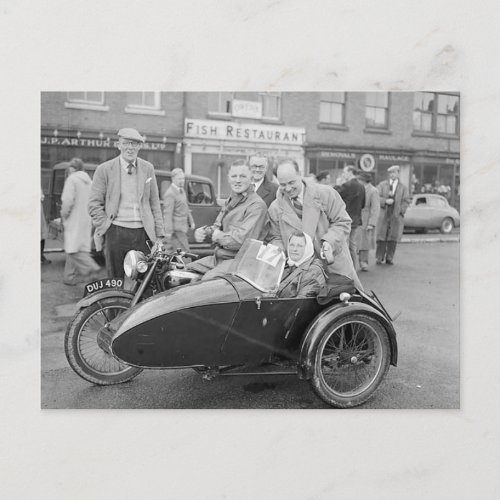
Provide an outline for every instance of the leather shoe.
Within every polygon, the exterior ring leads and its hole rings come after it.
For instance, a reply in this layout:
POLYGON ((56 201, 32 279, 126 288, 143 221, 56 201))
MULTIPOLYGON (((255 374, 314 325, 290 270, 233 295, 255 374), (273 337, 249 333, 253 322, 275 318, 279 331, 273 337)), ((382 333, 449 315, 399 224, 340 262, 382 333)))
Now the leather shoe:
POLYGON ((377 265, 379 265, 383 264, 383 261, 379 259, 377 259, 376 262, 377 265))
POLYGON ((386 260, 386 264, 391 265, 393 265, 393 261, 391 260, 386 260))

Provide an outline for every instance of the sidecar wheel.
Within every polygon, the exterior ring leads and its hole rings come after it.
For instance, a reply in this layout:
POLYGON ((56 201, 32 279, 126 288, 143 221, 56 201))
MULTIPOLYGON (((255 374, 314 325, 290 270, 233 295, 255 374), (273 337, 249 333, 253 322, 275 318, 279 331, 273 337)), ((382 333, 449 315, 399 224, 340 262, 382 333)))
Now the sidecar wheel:
POLYGON ((361 314, 356 314, 349 317, 340 319, 333 323, 325 332, 318 344, 314 356, 314 370, 310 383, 315 393, 326 403, 337 408, 348 408, 358 406, 366 402, 373 394, 383 379, 389 367, 390 361, 390 344, 387 332, 379 322, 368 316, 361 314))
POLYGON ((68 326, 65 337, 65 351, 67 359, 72 369, 85 380, 98 385, 110 385, 122 383, 130 380, 139 374, 142 369, 126 365, 101 349, 97 342, 97 333, 104 324, 130 308, 131 299, 123 297, 109 297, 78 311, 68 326))

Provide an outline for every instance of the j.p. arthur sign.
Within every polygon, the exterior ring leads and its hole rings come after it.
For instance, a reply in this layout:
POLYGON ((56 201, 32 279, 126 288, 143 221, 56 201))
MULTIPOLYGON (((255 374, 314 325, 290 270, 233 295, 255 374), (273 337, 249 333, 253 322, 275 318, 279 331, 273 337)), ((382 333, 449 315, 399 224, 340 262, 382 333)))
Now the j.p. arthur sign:
MULTIPOLYGON (((68 146, 77 147, 100 148, 115 148, 118 143, 116 139, 107 138, 105 139, 88 138, 68 137, 63 137, 45 136, 41 135, 41 145, 50 146, 68 146)), ((168 145, 162 142, 147 142, 142 145, 141 149, 152 150, 156 150, 160 151, 169 149, 168 145)))
POLYGON ((305 128, 276 126, 260 124, 229 122, 225 121, 185 119, 184 137, 219 140, 226 140, 256 142, 292 145, 302 146, 305 141, 305 128))

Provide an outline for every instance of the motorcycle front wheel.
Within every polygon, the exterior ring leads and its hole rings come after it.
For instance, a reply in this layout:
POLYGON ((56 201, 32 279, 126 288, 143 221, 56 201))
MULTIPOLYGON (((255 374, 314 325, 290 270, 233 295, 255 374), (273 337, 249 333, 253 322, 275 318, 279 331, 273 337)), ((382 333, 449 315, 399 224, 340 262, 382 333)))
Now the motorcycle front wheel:
POLYGON ((358 406, 364 403, 371 397, 382 381, 389 367, 390 361, 390 343, 388 335, 384 327, 376 320, 366 315, 360 314, 354 314, 346 318, 342 318, 334 322, 323 335, 317 346, 314 356, 314 371, 310 382, 313 390, 321 399, 331 406, 338 408, 348 408, 358 406))
POLYGON ((105 298, 85 308, 79 310, 68 325, 65 337, 65 351, 67 359, 72 369, 82 378, 92 383, 100 385, 113 385, 129 381, 138 375, 143 370, 124 364, 105 351, 98 345, 97 336, 100 328, 130 308, 132 299, 121 296, 105 298))

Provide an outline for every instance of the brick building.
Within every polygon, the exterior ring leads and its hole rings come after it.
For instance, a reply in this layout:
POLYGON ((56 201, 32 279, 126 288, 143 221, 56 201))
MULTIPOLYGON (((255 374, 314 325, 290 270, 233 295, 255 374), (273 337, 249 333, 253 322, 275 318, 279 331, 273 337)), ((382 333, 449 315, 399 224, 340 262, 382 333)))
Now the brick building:
POLYGON ((245 158, 257 150, 267 155, 273 164, 281 157, 294 157, 305 174, 328 170, 334 180, 345 165, 354 164, 374 172, 376 182, 386 177, 386 168, 395 163, 402 165, 402 179, 415 190, 428 190, 443 186, 452 203, 457 204, 459 181, 459 95, 454 93, 410 92, 122 92, 44 92, 41 96, 41 137, 42 183, 53 165, 77 155, 87 162, 99 163, 116 155, 115 141, 118 128, 129 126, 137 128, 148 140, 140 155, 158 168, 169 169, 179 165, 189 173, 204 175, 212 179, 220 196, 228 195, 226 176, 228 166, 235 158, 245 158))

